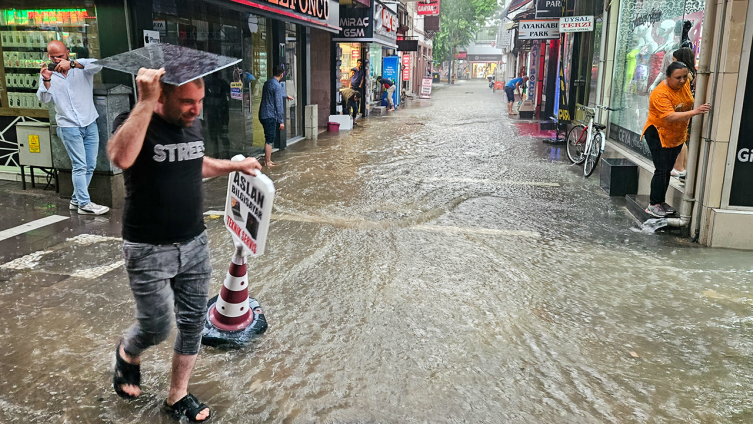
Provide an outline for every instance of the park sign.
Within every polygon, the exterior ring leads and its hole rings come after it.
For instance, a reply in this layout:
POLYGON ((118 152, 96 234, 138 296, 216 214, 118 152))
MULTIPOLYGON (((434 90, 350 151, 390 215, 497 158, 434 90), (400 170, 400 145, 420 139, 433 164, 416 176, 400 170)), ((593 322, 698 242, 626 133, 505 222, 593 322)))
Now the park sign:
POLYGON ((555 39, 559 38, 559 21, 555 19, 543 20, 522 20, 519 22, 518 35, 518 39, 522 40, 555 39))
POLYGON ((558 18, 562 16, 563 4, 562 0, 537 0, 536 5, 536 13, 535 15, 536 19, 547 18, 558 18))
MULTIPOLYGON (((255 257, 264 253, 267 235, 269 227, 275 190, 273 182, 258 170, 255 177, 237 171, 229 174, 228 188, 226 200, 224 223, 226 227, 230 232, 236 245, 242 245, 245 253, 255 257)), ((243 159, 243 155, 237 155, 231 160, 236 161, 243 159)))
POLYGON ((592 32, 594 29, 594 16, 572 16, 570 17, 561 17, 559 20, 559 33, 585 32, 592 32))

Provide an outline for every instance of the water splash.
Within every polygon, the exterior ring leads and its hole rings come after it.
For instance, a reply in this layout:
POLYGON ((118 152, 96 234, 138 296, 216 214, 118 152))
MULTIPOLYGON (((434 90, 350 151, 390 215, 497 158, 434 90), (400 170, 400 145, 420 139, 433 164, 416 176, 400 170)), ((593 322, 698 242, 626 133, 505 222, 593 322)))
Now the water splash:
POLYGON ((665 218, 653 218, 645 221, 641 226, 642 232, 646 233, 651 234, 655 233, 658 229, 668 226, 668 220, 665 218))

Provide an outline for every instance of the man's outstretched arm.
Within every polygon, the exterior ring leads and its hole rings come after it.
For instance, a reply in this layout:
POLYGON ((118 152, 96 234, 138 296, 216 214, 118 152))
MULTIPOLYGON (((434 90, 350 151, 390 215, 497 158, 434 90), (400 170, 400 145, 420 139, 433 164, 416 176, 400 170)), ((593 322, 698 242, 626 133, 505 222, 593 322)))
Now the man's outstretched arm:
POLYGON ((257 174, 255 170, 261 170, 261 164, 254 158, 247 158, 241 161, 220 160, 205 156, 203 159, 202 176, 206 178, 214 177, 228 174, 235 171, 239 171, 245 174, 253 176, 257 174))
POLYGON ((134 164, 142 148, 147 129, 161 92, 160 79, 165 72, 164 68, 159 70, 141 68, 136 79, 139 95, 139 99, 128 118, 120 127, 109 141, 107 147, 108 158, 118 167, 122 169, 128 169, 134 164))

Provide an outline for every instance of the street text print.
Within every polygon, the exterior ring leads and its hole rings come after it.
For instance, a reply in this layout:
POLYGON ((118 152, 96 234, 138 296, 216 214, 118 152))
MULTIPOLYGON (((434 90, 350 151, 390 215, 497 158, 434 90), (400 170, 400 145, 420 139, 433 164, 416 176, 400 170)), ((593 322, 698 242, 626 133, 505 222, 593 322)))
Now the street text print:
POLYGON ((153 159, 157 162, 163 162, 167 160, 170 162, 192 160, 202 158, 204 155, 204 141, 194 141, 196 142, 171 144, 166 145, 158 144, 154 145, 154 154, 153 159))

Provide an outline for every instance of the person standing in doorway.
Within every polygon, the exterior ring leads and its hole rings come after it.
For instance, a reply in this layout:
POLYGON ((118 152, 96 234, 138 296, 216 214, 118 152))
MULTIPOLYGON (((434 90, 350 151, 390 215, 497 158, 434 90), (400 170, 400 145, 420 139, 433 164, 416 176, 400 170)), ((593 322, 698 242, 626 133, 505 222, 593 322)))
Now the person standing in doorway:
POLYGON ((511 80, 505 85, 504 89, 507 97, 508 105, 508 115, 514 115, 513 109, 513 105, 515 100, 515 92, 517 89, 518 96, 521 97, 521 86, 528 81, 528 76, 522 76, 511 80))
POLYGON ((363 115, 365 108, 365 77, 362 59, 357 59, 357 67, 352 69, 354 72, 351 78, 351 83, 350 87, 358 91, 361 95, 360 111, 363 115))
POLYGON ((198 78, 180 86, 160 83, 165 71, 141 68, 136 79, 139 96, 133 110, 119 115, 114 122, 115 132, 108 143, 107 150, 110 160, 123 170, 126 192, 123 220, 123 251, 126 269, 135 303, 137 320, 117 347, 113 387, 120 397, 131 399, 141 396, 140 357, 145 350, 166 340, 171 332, 173 314, 179 331, 174 343, 169 392, 162 408, 177 418, 187 417, 191 421, 204 421, 210 418, 210 409, 188 391, 188 384, 200 347, 212 271, 206 230, 203 218, 203 178, 225 175, 235 171, 253 175, 262 167, 254 157, 239 161, 222 160, 205 157, 200 116, 206 89, 203 80, 198 78))
POLYGON ((376 79, 379 84, 383 85, 384 90, 387 92, 387 98, 389 107, 387 111, 394 111, 395 109, 393 98, 394 93, 396 88, 393 82, 388 79, 378 76, 376 79))
POLYGON ((293 98, 287 95, 280 82, 283 77, 284 71, 281 66, 277 65, 273 67, 273 78, 268 79, 264 84, 259 112, 259 118, 264 130, 265 138, 265 161, 264 165, 270 167, 275 166, 271 159, 272 148, 277 139, 279 129, 280 131, 284 130, 284 116, 283 97, 293 101, 293 98))
POLYGON ((665 202, 666 193, 670 180, 670 174, 679 153, 688 136, 688 127, 691 117, 707 113, 710 109, 710 104, 704 104, 693 110, 694 100, 687 82, 689 70, 683 62, 673 62, 667 67, 665 79, 650 94, 648 118, 643 130, 643 135, 650 150, 655 169, 651 183, 650 198, 646 212, 653 217, 662 218, 677 212, 665 202))
POLYGON ((99 134, 96 122, 98 115, 93 100, 93 77, 103 66, 96 64, 96 59, 86 59, 72 60, 67 47, 61 41, 53 40, 47 46, 48 55, 55 67, 51 71, 46 63, 40 70, 40 82, 37 96, 42 103, 54 101, 57 121, 57 134, 63 143, 71 161, 73 192, 69 206, 70 210, 77 210, 79 214, 94 215, 101 215, 108 212, 109 208, 92 202, 88 188, 96 166, 99 147, 99 134))

